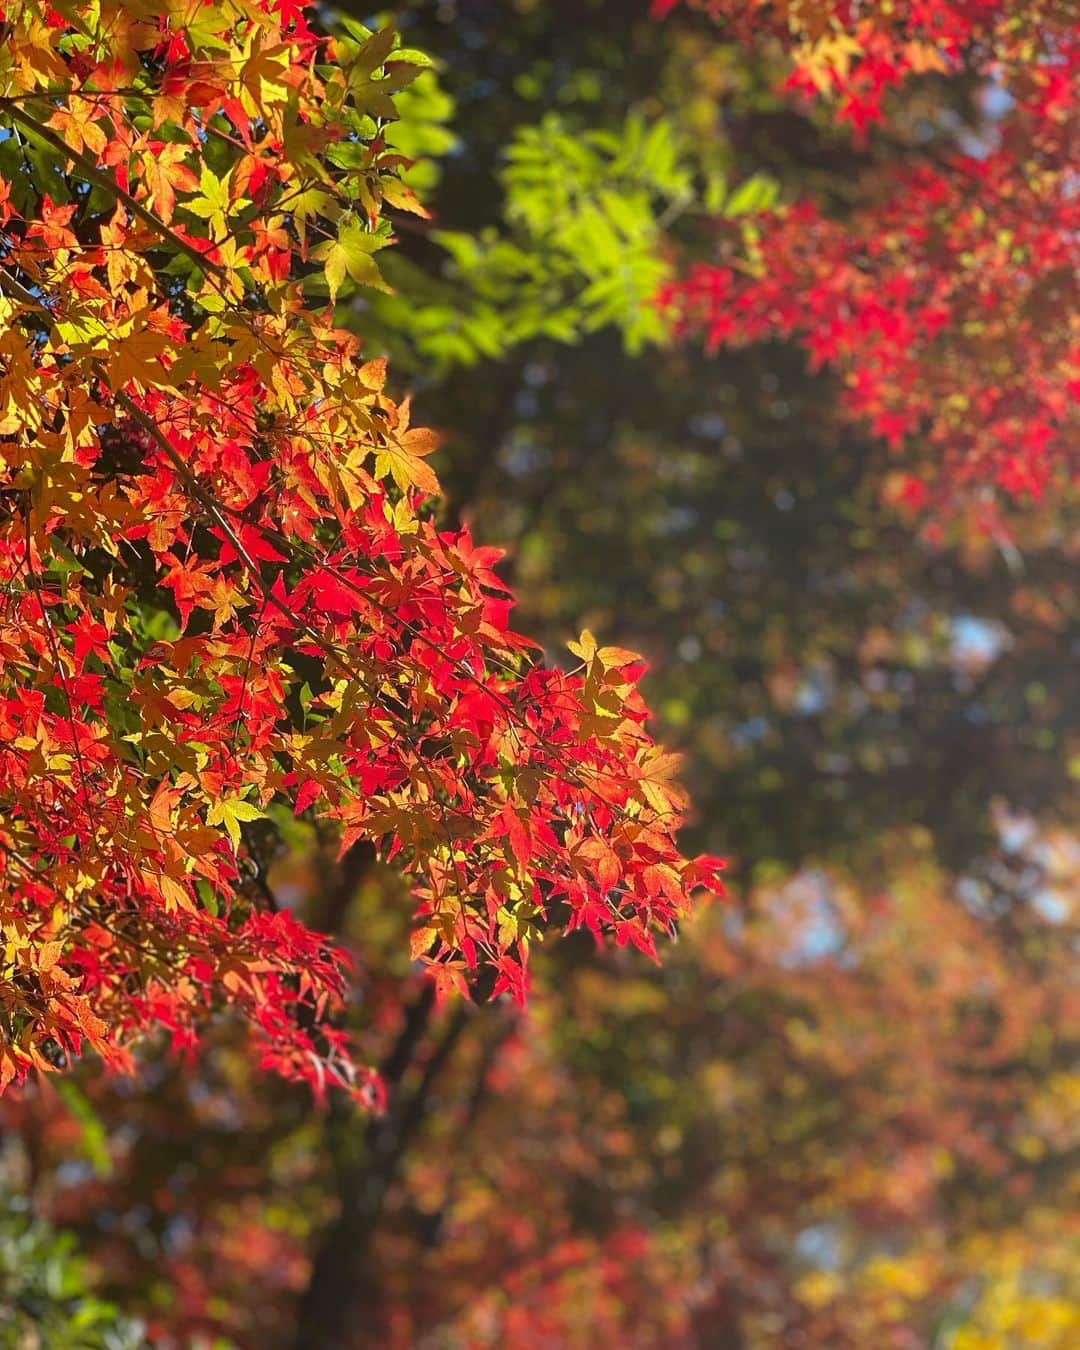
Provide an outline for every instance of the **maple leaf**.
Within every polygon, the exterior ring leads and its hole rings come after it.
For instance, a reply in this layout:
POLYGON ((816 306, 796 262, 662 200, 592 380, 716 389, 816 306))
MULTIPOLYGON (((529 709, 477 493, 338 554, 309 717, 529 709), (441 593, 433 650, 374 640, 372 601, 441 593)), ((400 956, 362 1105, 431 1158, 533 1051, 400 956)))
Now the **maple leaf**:
POLYGON ((239 798, 227 798, 214 803, 207 812, 206 820, 209 825, 224 824, 234 849, 238 849, 241 841, 240 824, 265 818, 265 813, 251 803, 239 798))
POLYGON ((341 228, 336 239, 325 242, 311 251, 311 258, 324 262, 324 272, 332 303, 335 299, 347 274, 357 284, 388 292, 392 290, 385 282, 372 255, 387 245, 390 240, 369 232, 356 223, 347 223, 341 228))
POLYGON ((163 386, 170 384, 169 373, 161 358, 174 350, 174 343, 167 334, 146 326, 134 325, 128 332, 118 335, 109 349, 105 367, 107 379, 114 390, 119 390, 130 382, 144 387, 163 386))
MULTIPOLYGON (((144 178, 148 191, 148 203, 166 224, 172 221, 175 212, 177 192, 197 192, 200 187, 200 181, 186 161, 190 154, 190 148, 182 143, 154 143, 144 154, 144 178)), ((193 210, 192 203, 185 202, 185 208, 193 210)), ((196 202, 203 200, 195 197, 196 202)))
POLYGON ((406 491, 413 487, 432 495, 439 494, 440 486, 437 476, 423 460, 438 448, 438 440, 433 434, 423 429, 413 429, 377 449, 375 456, 375 472, 380 477, 390 475, 401 490, 406 491))
POLYGON ((88 99, 75 100, 71 108, 59 108, 46 124, 58 131, 68 145, 76 152, 81 152, 85 148, 96 154, 102 154, 108 142, 108 136, 100 121, 101 108, 95 101, 88 99))
POLYGON ((375 474, 382 479, 389 474, 403 492, 415 487, 426 493, 439 494, 440 488, 436 474, 423 460, 438 449, 438 437, 428 428, 410 428, 410 401, 406 397, 398 407, 395 419, 384 443, 377 448, 375 456, 375 474))
POLYGON ((652 748, 634 768, 638 793, 648 805, 660 815, 668 815, 684 807, 687 801, 686 794, 678 784, 672 781, 682 765, 682 755, 652 748))
POLYGON ((203 164, 198 183, 198 195, 183 202, 183 209, 207 221, 211 239, 221 241, 229 234, 229 218, 231 213, 240 211, 251 203, 243 198, 233 199, 229 183, 230 173, 220 179, 208 165, 203 164))

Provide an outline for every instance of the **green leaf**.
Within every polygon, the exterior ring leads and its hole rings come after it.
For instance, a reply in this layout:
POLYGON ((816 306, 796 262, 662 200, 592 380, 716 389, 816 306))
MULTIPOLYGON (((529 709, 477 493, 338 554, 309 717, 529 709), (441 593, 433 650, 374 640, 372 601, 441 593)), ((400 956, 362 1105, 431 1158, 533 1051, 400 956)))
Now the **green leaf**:
POLYGON ((196 879, 195 887, 203 907, 214 917, 219 917, 219 906, 216 894, 208 882, 203 879, 196 879))
POLYGON ((772 180, 759 173, 744 181, 730 194, 723 213, 728 218, 769 209, 775 203, 778 193, 778 185, 772 180))
POLYGON ((395 30, 391 25, 370 36, 361 48, 349 71, 350 81, 355 74, 367 78, 386 61, 392 51, 397 35, 395 30))
POLYGON ((394 51, 391 58, 393 62, 406 62, 425 69, 434 67, 434 60, 424 52, 418 49, 401 47, 394 51))

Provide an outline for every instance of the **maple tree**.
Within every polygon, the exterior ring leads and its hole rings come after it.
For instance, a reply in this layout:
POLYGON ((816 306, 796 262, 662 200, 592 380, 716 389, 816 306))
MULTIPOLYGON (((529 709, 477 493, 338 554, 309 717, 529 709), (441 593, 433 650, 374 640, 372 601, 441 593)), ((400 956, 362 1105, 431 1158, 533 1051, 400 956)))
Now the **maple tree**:
MULTIPOLYGON (((731 229, 721 229, 720 260, 695 263, 661 297, 681 332, 701 332, 710 346, 796 335, 816 366, 831 365, 843 372, 847 408, 895 448, 908 447, 915 461, 891 490, 914 506, 978 494, 991 482, 1017 497, 1075 481, 1076 398, 1079 373, 1075 322, 1077 203, 1070 175, 1080 51, 1071 3, 950 3, 946 0, 864 7, 837 0, 794 0, 785 4, 726 4, 724 0, 695 0, 695 5, 748 41, 772 36, 786 47, 793 67, 785 85, 794 98, 823 99, 829 114, 861 135, 888 116, 889 92, 920 76, 970 74, 980 80, 985 112, 961 143, 884 175, 867 170, 846 213, 832 214, 809 196, 755 223, 749 242, 731 229)), ((663 1, 653 7, 659 17, 674 7, 663 1)), ((996 518, 992 500, 984 506, 988 521, 996 518)))
POLYGON ((425 66, 388 28, 317 38, 296 4, 155 5, 124 3, 5 6, 2 240, 3 623, 0 656, 6 959, 3 1085, 93 1048, 110 1068, 128 1067, 133 1040, 164 1025, 178 1049, 194 1046, 205 1010, 223 1004, 251 1023, 264 1064, 322 1089, 330 1081, 376 1101, 375 1077, 353 1068, 344 1033, 332 1024, 348 980, 342 953, 261 894, 260 824, 280 805, 340 822, 342 849, 371 840, 413 878, 418 914, 411 947, 442 991, 464 991, 480 965, 494 969, 493 991, 525 997, 528 943, 550 926, 587 928, 653 952, 652 929, 670 927, 716 864, 683 860, 673 840, 685 800, 671 778, 676 765, 645 734, 637 657, 582 636, 572 673, 541 665, 507 624, 511 601, 493 569, 500 554, 433 520, 435 438, 387 395, 385 363, 360 361, 356 339, 334 327, 332 304, 344 281, 382 286, 375 254, 392 239, 381 205, 421 212, 380 132, 397 92, 425 66))

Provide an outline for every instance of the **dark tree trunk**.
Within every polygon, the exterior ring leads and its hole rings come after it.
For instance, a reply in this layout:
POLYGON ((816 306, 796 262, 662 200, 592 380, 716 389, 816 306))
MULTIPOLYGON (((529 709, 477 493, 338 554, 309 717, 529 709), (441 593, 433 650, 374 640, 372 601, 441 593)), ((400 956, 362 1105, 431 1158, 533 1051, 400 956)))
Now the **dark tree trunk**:
POLYGON ((390 1100, 387 1112, 360 1129, 350 1108, 336 1108, 330 1123, 330 1141, 340 1208, 337 1218, 324 1233, 315 1257, 311 1279, 301 1304, 293 1344, 294 1350, 348 1350, 379 1343, 378 1293, 370 1266, 370 1250, 388 1193, 398 1175, 405 1152, 424 1119, 433 1084, 453 1052, 469 1020, 469 1010, 464 1005, 457 1010, 431 1052, 412 1091, 401 1092, 402 1082, 428 1031, 434 1004, 434 987, 428 983, 408 1011, 402 1030, 381 1071, 390 1100))

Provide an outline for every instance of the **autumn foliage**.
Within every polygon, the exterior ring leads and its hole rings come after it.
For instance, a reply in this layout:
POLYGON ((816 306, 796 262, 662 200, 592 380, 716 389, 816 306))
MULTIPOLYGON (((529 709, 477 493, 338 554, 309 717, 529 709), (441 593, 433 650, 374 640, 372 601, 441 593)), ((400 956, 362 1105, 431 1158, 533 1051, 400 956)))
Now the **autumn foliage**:
POLYGON ((1076 945, 1080 875, 1077 635, 1076 24, 1069 0, 559 0, 398 0, 389 14, 286 0, 0 0, 0 1340, 64 1350, 654 1347, 658 1350, 1070 1350, 1080 1340, 1076 945), (648 734, 652 705, 687 758, 691 813, 679 759, 648 734), (691 905, 694 892, 721 890, 717 849, 731 855, 730 903, 691 905))
POLYGON ((343 849, 368 840, 412 877, 418 910, 412 949, 444 993, 489 967, 492 991, 525 997, 528 943, 547 929, 582 926, 653 951, 653 929, 671 927, 715 866, 685 862, 673 841, 685 800, 671 781, 675 763, 648 739, 636 656, 581 638, 572 672, 544 666, 509 625, 510 599, 493 569, 499 555, 433 520, 435 436, 411 425, 408 400, 391 399, 383 362, 366 363, 327 305, 345 279, 380 286, 374 254, 391 240, 381 204, 419 212, 378 129, 423 59, 399 49, 391 31, 325 42, 294 4, 27 3, 5 5, 2 115, 6 172, 0 218, 2 500, 0 655, 0 842, 6 958, 0 1083, 61 1064, 86 1045, 122 1069, 138 1036, 164 1026, 179 1049, 195 1045, 204 1012, 225 1006, 251 1024, 264 1063, 288 1076, 375 1093, 332 1021, 347 983, 343 954, 267 900, 257 838, 276 806, 339 822, 343 849))
POLYGON ((808 197, 756 224, 750 246, 731 229, 720 231, 719 260, 696 262, 662 297, 680 332, 700 332, 710 346, 795 337, 805 346, 814 367, 829 366, 842 373, 849 412, 907 457, 898 494, 916 506, 974 494, 994 483, 1013 496, 1037 496, 1076 477, 1076 404, 1080 375, 1075 315, 1078 211, 1073 169, 1080 53, 1073 7, 1066 3, 910 3, 864 6, 845 3, 733 4, 704 0, 695 6, 742 36, 773 34, 790 56, 789 95, 823 104, 824 113, 863 137, 868 127, 890 122, 892 94, 905 84, 942 76, 977 78, 985 125, 967 132, 965 147, 883 172, 867 169, 846 211, 829 210, 808 197))

